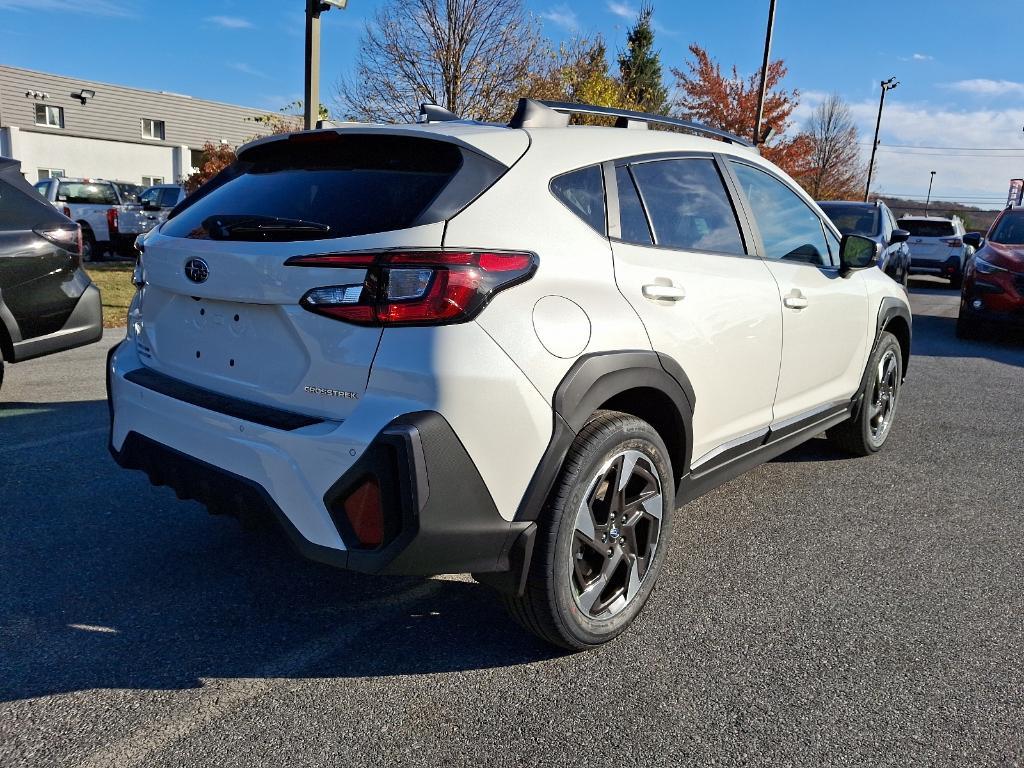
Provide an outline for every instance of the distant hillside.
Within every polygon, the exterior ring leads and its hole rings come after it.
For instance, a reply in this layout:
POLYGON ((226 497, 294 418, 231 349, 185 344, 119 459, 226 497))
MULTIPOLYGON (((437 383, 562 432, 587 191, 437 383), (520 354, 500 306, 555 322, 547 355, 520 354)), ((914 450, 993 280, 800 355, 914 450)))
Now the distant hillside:
MULTIPOLYGON (((1001 208, 989 209, 984 209, 964 204, 944 202, 938 203, 932 202, 927 210, 928 215, 947 217, 958 214, 963 220, 967 231, 977 231, 986 232, 1001 208)), ((894 213, 898 217, 905 215, 924 215, 926 211, 924 203, 917 200, 910 200, 882 195, 877 198, 883 200, 894 213)))

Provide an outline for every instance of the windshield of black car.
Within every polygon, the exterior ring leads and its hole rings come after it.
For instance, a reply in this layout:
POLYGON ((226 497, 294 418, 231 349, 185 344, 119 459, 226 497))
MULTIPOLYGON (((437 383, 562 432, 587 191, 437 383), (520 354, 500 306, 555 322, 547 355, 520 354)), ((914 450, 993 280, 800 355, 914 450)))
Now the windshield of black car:
POLYGON ((879 233, 879 209, 874 206, 829 205, 825 203, 819 205, 843 235, 852 234, 873 237, 879 233))
POLYGON ((940 220, 908 219, 901 219, 898 224, 902 229, 906 230, 914 237, 951 237, 956 235, 956 231, 952 222, 940 220))
POLYGON ((1024 244, 1024 210, 1004 213, 997 222, 989 238, 990 241, 1001 244, 1024 244))
MULTIPOLYGON (((361 134, 319 140, 279 141, 250 149, 230 171, 235 175, 196 196, 196 201, 168 220, 161 233, 173 237, 208 239, 212 236, 207 223, 221 218, 234 220, 250 217, 260 220, 284 220, 322 224, 328 228, 320 232, 296 229, 292 239, 318 239, 344 237, 403 229, 413 225, 458 172, 464 159, 458 147, 451 143, 411 137, 361 134)), ((262 239, 267 235, 258 228, 232 233, 232 239, 262 239)), ((278 231, 278 239, 288 239, 289 231, 278 231)))

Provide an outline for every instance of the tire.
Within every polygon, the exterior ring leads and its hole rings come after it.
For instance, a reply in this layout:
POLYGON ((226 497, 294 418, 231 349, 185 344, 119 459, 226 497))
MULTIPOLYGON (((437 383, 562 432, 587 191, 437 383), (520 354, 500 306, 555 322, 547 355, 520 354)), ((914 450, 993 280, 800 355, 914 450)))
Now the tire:
POLYGON ((668 544, 674 508, 674 483, 668 451, 658 433, 644 421, 620 412, 598 411, 581 430, 569 450, 553 492, 539 519, 536 543, 523 596, 504 594, 507 609, 523 627, 548 642, 573 651, 596 647, 617 637, 630 626, 648 599, 661 568, 668 544), (627 476, 623 495, 606 493, 608 488, 618 486, 620 477, 627 476))
POLYGON ((99 258, 95 236, 90 228, 82 226, 82 262, 88 262, 97 261, 99 258))
POLYGON ((977 319, 964 314, 962 308, 957 318, 955 333, 957 337, 964 340, 977 340, 981 335, 980 325, 977 319))
POLYGON ((902 383, 903 364, 900 344, 894 335, 883 331, 869 360, 866 377, 861 394, 861 403, 856 414, 827 432, 828 439, 838 448, 854 456, 868 456, 880 450, 888 438, 897 410, 902 383))

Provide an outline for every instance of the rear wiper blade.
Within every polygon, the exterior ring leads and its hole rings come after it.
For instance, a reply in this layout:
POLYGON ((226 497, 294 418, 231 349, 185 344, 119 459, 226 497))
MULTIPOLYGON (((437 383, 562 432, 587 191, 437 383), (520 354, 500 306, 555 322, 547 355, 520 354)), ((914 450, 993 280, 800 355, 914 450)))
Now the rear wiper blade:
POLYGON ((209 216, 202 224, 212 239, 228 239, 242 235, 285 235, 326 233, 330 231, 330 226, 322 223, 305 220, 266 216, 209 216))

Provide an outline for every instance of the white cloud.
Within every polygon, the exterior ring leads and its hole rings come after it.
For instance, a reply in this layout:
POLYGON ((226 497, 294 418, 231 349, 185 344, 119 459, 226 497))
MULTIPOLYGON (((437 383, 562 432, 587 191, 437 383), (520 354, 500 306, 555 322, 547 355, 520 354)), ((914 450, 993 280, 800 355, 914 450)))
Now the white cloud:
POLYGON ((230 16, 219 15, 215 16, 206 17, 205 21, 209 22, 228 29, 243 29, 252 28, 253 24, 245 18, 230 16))
POLYGON ((608 11, 617 16, 626 19, 635 19, 639 12, 637 8, 626 2, 619 2, 615 0, 608 0, 607 5, 608 11))
POLYGON ((927 54, 917 53, 912 54, 912 59, 916 61, 929 61, 933 60, 933 56, 927 54))
POLYGON ((40 11, 55 11, 65 13, 73 12, 107 16, 132 16, 130 9, 116 0, 93 0, 87 4, 76 0, 0 0, 0 9, 21 11, 25 10, 40 11))
POLYGON ((980 78, 957 81, 946 85, 947 88, 958 91, 977 95, 990 96, 1011 95, 1024 96, 1024 83, 1007 80, 996 80, 980 78))
POLYGON ((580 26, 579 20, 575 12, 565 4, 560 4, 540 13, 541 18, 565 29, 570 32, 574 32, 579 30, 580 26))
POLYGON ((227 65, 228 67, 244 74, 266 79, 269 79, 269 75, 262 71, 257 69, 246 63, 242 62, 229 62, 227 65))

